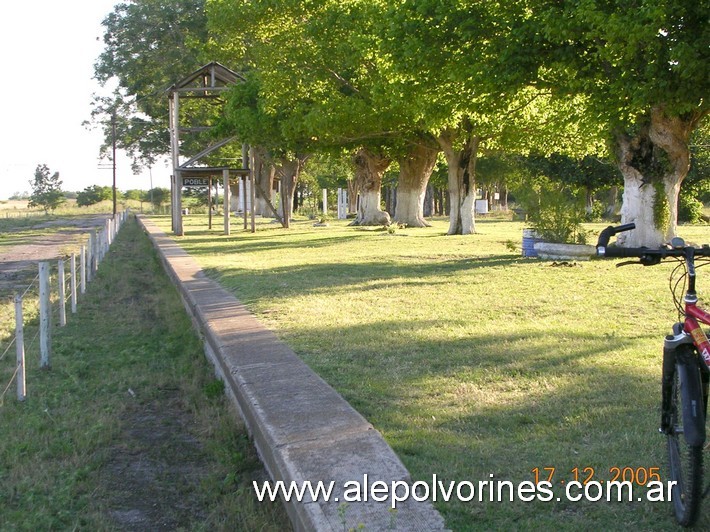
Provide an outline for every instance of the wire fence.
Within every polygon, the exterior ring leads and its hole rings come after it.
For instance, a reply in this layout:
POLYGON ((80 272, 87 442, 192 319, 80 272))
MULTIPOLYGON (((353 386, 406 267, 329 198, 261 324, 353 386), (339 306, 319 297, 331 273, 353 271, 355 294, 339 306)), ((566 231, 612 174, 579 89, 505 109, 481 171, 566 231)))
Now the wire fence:
POLYGON ((73 315, 77 310, 79 295, 85 293, 87 284, 97 273, 99 265, 105 257, 118 232, 127 218, 128 212, 124 211, 117 214, 115 218, 106 220, 104 227, 90 231, 84 244, 67 258, 55 262, 45 261, 38 262, 38 273, 30 283, 15 294, 14 299, 15 329, 6 346, 0 346, 0 362, 6 369, 0 375, 11 374, 9 380, 0 382, 0 406, 4 405, 4 400, 14 382, 16 385, 18 401, 24 401, 27 396, 26 369, 26 352, 34 352, 35 343, 39 340, 39 367, 45 369, 51 368, 52 349, 51 338, 52 328, 55 323, 62 327, 67 324, 67 305, 73 315), (5 359, 11 359, 10 352, 14 345, 16 354, 14 367, 7 368, 5 359), (26 333, 33 337, 26 343, 26 333))

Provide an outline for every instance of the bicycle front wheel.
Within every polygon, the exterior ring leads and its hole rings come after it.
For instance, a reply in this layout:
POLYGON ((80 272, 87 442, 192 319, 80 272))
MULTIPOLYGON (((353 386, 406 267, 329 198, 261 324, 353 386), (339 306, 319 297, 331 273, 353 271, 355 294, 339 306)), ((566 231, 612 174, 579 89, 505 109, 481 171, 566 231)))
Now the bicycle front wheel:
POLYGON ((677 522, 683 526, 692 526, 698 518, 702 495, 703 459, 703 444, 697 441, 697 432, 698 426, 704 427, 704 409, 699 367, 695 362, 684 357, 674 365, 673 386, 671 401, 671 425, 667 435, 667 441, 671 481, 674 481, 671 491, 673 505, 677 522), (701 416, 702 420, 697 420, 697 416, 701 416))

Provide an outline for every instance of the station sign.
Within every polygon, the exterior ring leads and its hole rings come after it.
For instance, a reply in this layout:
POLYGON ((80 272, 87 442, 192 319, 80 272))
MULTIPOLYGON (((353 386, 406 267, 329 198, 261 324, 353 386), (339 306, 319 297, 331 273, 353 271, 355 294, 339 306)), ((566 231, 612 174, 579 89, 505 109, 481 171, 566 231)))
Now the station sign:
POLYGON ((183 177, 183 187, 209 187, 209 178, 183 177))

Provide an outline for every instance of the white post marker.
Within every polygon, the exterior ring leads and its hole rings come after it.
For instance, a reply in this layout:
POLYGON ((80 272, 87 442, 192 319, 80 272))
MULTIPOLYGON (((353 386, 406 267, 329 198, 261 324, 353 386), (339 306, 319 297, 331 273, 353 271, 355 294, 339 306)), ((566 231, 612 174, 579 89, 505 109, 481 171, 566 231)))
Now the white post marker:
POLYGON ((230 204, 231 200, 230 198, 229 175, 229 169, 224 169, 222 174, 223 186, 224 191, 223 194, 224 225, 224 235, 230 235, 230 204))
POLYGON ((18 401, 24 401, 26 397, 25 353, 24 346, 23 316, 22 305, 22 298, 18 295, 14 297, 16 322, 15 333, 16 352, 17 366, 17 395, 18 401))
POLYGON ((77 311, 77 282, 76 259, 76 254, 72 253, 70 260, 70 285, 71 307, 71 311, 74 315, 77 311))
POLYGON ((59 259, 58 264, 58 286, 59 308, 59 314, 60 326, 66 326, 66 297, 65 290, 66 284, 64 262, 62 259, 59 259))
POLYGON ((347 190, 338 187, 337 209, 338 215, 338 219, 347 219, 347 190))
POLYGON ((86 263, 86 246, 82 244, 80 251, 80 290, 83 295, 86 291, 87 270, 86 263))
POLYGON ((97 272, 99 263, 99 234, 93 229, 91 235, 91 268, 92 276, 97 272))
POLYGON ((46 262, 39 262, 40 314, 40 368, 49 368, 51 356, 51 317, 50 294, 50 263, 46 262))

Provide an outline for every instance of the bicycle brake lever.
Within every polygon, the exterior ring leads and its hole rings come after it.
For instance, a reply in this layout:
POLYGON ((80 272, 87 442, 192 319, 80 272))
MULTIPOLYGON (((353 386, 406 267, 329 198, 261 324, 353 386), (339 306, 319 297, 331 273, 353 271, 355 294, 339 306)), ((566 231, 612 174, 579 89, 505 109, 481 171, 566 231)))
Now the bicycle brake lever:
POLYGON ((640 263, 645 266, 651 266, 655 265, 660 264, 662 260, 661 257, 652 256, 646 255, 645 255, 640 258, 639 264, 640 263))
POLYGON ((616 267, 621 267, 623 266, 639 264, 645 266, 651 266, 659 264, 661 262, 661 258, 652 256, 644 255, 637 261, 626 261, 616 264, 616 267))

